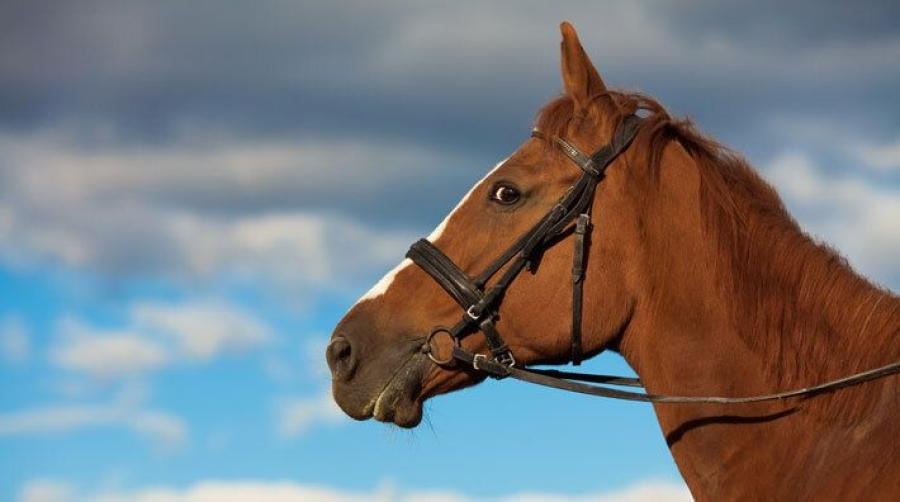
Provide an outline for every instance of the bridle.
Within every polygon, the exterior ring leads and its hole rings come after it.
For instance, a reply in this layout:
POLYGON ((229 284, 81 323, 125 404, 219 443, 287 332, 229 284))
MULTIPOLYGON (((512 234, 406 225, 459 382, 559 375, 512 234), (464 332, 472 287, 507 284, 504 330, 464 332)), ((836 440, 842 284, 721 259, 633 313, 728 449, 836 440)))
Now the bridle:
MULTIPOLYGON (((530 229, 476 277, 470 277, 429 240, 422 239, 413 244, 406 255, 434 279, 465 310, 462 319, 451 328, 437 327, 431 332, 427 346, 439 334, 450 335, 457 347, 460 340, 477 330, 485 334, 492 358, 459 350, 456 355, 461 356, 475 368, 497 377, 508 376, 508 368, 515 366, 515 358, 495 327, 498 309, 504 294, 514 279, 526 268, 535 271, 542 252, 559 240, 559 237, 570 231, 575 234, 575 249, 572 273, 573 295, 573 311, 571 356, 574 363, 579 365, 581 358, 581 319, 584 266, 594 193, 607 168, 629 145, 638 131, 641 119, 631 114, 617 128, 612 141, 589 157, 571 144, 555 136, 552 141, 584 171, 557 203, 530 229), (486 287, 487 282, 505 267, 499 279, 491 287, 486 287), (574 219, 574 230, 569 226, 574 219)), ((451 360, 437 360, 433 353, 428 353, 437 364, 449 364, 451 360)), ((546 140, 543 134, 536 130, 531 135, 546 140)))
POLYGON ((499 308, 507 289, 524 269, 535 273, 542 253, 572 233, 574 244, 572 275, 572 291, 571 360, 576 366, 582 361, 582 312, 585 265, 591 228, 591 211, 597 186, 603 180, 606 170, 632 143, 639 130, 642 119, 633 113, 624 118, 616 128, 611 141, 589 156, 559 136, 549 138, 537 129, 532 131, 532 136, 554 144, 581 169, 582 173, 578 179, 545 215, 478 275, 471 277, 430 241, 422 239, 412 244, 406 255, 442 287, 464 310, 461 320, 451 327, 438 326, 432 329, 421 350, 438 366, 448 366, 458 361, 468 365, 476 371, 498 379, 509 377, 537 384, 575 392, 628 400, 664 403, 741 403, 766 401, 819 393, 853 385, 900 372, 900 361, 878 368, 810 387, 772 394, 746 397, 694 397, 668 396, 626 391, 603 386, 610 385, 642 387, 640 379, 518 367, 516 359, 496 328, 499 308), (476 332, 484 334, 491 355, 470 352, 461 347, 461 340, 476 332), (439 357, 432 346, 438 336, 449 337, 453 351, 446 357, 439 357), (488 287, 488 282, 499 273, 499 279, 488 287), (595 383, 590 385, 572 380, 595 383))

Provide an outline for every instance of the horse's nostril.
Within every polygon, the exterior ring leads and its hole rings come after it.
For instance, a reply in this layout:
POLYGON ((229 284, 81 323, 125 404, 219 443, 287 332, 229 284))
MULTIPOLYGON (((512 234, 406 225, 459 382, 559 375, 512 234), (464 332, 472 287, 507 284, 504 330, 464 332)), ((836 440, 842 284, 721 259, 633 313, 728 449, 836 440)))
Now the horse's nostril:
POLYGON ((349 379, 356 365, 356 361, 353 352, 351 343, 344 336, 336 336, 329 344, 326 350, 326 358, 334 378, 340 380, 345 380, 349 379))

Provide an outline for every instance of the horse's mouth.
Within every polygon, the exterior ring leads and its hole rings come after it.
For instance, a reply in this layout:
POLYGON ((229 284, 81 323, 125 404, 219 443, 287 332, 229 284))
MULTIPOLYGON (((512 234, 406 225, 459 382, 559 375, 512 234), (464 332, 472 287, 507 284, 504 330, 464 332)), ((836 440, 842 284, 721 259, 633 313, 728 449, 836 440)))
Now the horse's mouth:
POLYGON ((370 403, 366 414, 382 422, 392 423, 405 428, 412 428, 419 424, 422 418, 423 409, 422 405, 423 399, 421 395, 422 381, 430 362, 422 353, 414 353, 400 366, 370 403))
POLYGON ((404 428, 413 428, 421 422, 423 415, 423 402, 434 396, 472 385, 482 380, 485 376, 459 368, 447 368, 434 364, 421 349, 422 340, 414 340, 408 346, 401 349, 406 354, 399 358, 398 364, 388 378, 374 388, 374 392, 368 394, 359 382, 335 383, 334 392, 335 401, 352 419, 365 420, 372 418, 381 422, 391 423, 404 428))

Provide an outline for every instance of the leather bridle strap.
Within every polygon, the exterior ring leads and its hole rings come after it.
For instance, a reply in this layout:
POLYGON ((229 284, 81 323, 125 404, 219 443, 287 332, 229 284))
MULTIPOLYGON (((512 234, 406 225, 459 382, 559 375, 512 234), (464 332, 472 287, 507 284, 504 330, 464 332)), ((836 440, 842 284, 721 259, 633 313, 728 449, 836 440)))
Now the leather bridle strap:
MULTIPOLYGON (((610 143, 601 148, 589 157, 568 142, 558 137, 553 137, 553 142, 592 179, 597 181, 582 196, 585 201, 583 211, 578 215, 574 228, 574 242, 572 276, 572 293, 571 358, 573 365, 580 365, 583 353, 582 346, 582 325, 583 293, 586 255, 592 226, 591 221, 592 202, 596 186, 605 174, 606 169, 616 157, 630 145, 639 130, 641 119, 635 115, 629 115, 624 119, 610 143)), ((531 135, 547 140, 540 131, 535 128, 531 135)))
POLYGON ((484 333, 489 347, 494 358, 512 364, 516 363, 513 356, 495 328, 492 315, 484 315, 492 306, 496 294, 489 290, 486 294, 482 287, 476 284, 439 249, 424 238, 411 245, 406 256, 428 273, 465 311, 460 321, 451 328, 437 327, 431 332, 440 331, 446 332, 457 342, 472 332, 473 324, 484 333))
POLYGON ((807 397, 857 385, 881 378, 900 373, 900 362, 895 362, 887 365, 808 387, 770 394, 741 397, 701 396, 682 396, 662 395, 619 390, 599 385, 590 385, 573 380, 597 381, 604 380, 606 384, 625 386, 640 386, 640 380, 600 375, 589 375, 551 370, 508 368, 508 376, 522 381, 567 391, 603 397, 633 401, 672 404, 741 404, 781 400, 797 397, 807 397))
POLYGON ((461 306, 466 309, 478 302, 483 295, 480 287, 474 284, 464 272, 457 267, 454 262, 440 250, 425 239, 421 239, 412 245, 406 256, 418 265, 436 281, 461 306))

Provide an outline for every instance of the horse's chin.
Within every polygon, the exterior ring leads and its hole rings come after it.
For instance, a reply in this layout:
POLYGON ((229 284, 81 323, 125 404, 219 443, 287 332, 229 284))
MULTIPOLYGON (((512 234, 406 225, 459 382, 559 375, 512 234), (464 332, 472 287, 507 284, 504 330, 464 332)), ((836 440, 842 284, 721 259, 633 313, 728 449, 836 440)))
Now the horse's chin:
POLYGON ((373 419, 387 423, 392 423, 400 427, 407 428, 414 428, 420 423, 423 415, 423 409, 422 402, 417 399, 411 399, 401 391, 395 392, 390 392, 386 391, 379 396, 373 410, 373 419))
POLYGON ((380 393, 376 395, 371 403, 371 417, 382 422, 391 423, 404 428, 412 428, 418 425, 421 421, 423 413, 423 398, 421 394, 423 379, 430 364, 429 360, 423 355, 416 354, 405 362, 389 380, 380 393))

